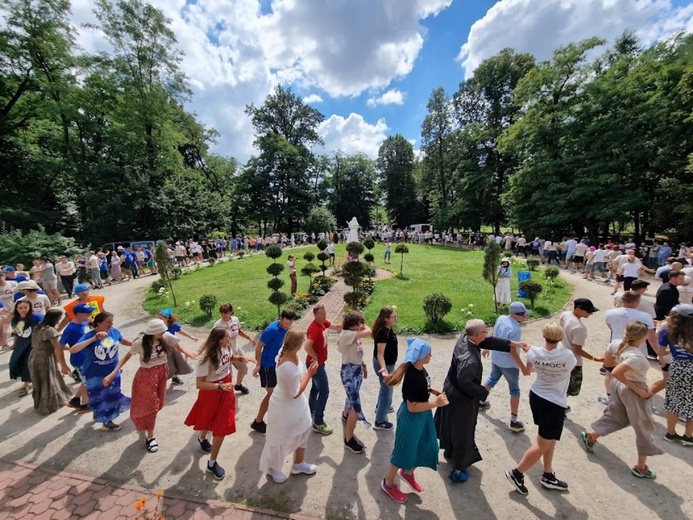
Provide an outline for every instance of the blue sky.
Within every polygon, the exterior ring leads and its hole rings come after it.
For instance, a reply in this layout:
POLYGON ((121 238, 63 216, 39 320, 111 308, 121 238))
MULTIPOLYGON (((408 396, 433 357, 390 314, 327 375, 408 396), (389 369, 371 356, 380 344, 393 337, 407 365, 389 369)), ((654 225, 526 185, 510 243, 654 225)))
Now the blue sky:
MULTIPOLYGON (((375 158, 379 145, 387 136, 401 133, 418 148, 421 125, 432 90, 442 85, 449 94, 485 59, 508 47, 531 53, 540 60, 549 59, 555 47, 596 35, 612 41, 627 29, 637 30, 644 44, 671 37, 676 31, 693 31, 693 3, 680 0, 216 0, 150 0, 169 17, 181 50, 186 54, 180 66, 189 79, 194 95, 187 108, 197 114, 199 120, 222 134, 212 151, 245 161, 254 153, 251 123, 243 111, 248 103, 259 105, 278 83, 287 85, 326 116, 319 130, 326 144, 319 152, 363 153, 375 158)), ((77 42, 86 50, 103 50, 109 48, 99 31, 80 28, 77 42)), ((91 0, 73 0, 73 21, 76 27, 94 20, 91 0)))

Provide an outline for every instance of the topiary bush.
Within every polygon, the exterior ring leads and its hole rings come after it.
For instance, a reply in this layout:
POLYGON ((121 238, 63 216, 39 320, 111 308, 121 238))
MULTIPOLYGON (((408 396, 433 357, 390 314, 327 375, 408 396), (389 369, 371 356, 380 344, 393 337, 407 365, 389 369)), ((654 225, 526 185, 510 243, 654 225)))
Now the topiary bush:
POLYGON ((401 260, 399 277, 403 279, 403 263, 404 255, 409 253, 409 250, 407 246, 403 244, 398 244, 395 249, 395 253, 401 255, 401 260))
POLYGON ((429 321, 434 324, 439 322, 449 313, 452 308, 452 303, 450 299, 441 293, 434 293, 425 297, 423 301, 423 309, 429 321))
POLYGON ((173 279, 175 280, 179 279, 182 273, 182 271, 181 267, 177 266, 175 266, 171 268, 171 274, 173 279))
POLYGON ((278 290, 284 285, 284 281, 278 278, 279 274, 284 271, 284 265, 276 262, 276 260, 282 256, 283 252, 281 248, 275 245, 267 247, 265 251, 266 256, 272 259, 273 263, 266 268, 267 272, 274 277, 268 283, 268 287, 273 291, 270 295, 268 299, 269 302, 277 307, 277 316, 279 316, 281 312, 281 306, 289 299, 287 294, 278 290))
POLYGON ((513 257, 513 253, 511 252, 504 252, 503 255, 503 257, 507 258, 511 258, 513 257))
POLYGON ((311 262, 315 259, 315 255, 313 252, 307 251, 303 256, 303 257, 307 262, 311 262))
POLYGON ((216 296, 212 295, 204 295, 200 298, 199 303, 200 309, 207 314, 208 317, 211 317, 214 310, 217 306, 218 300, 216 296))
POLYGON ((524 280, 519 283, 519 289, 525 291, 529 298, 532 306, 533 308, 536 300, 536 299, 543 289, 542 285, 538 282, 530 279, 531 280, 524 280))
POLYGON ((544 273, 545 277, 552 280, 558 277, 560 273, 560 269, 556 266, 550 266, 545 268, 544 273))
POLYGON ((531 271, 535 271, 539 266, 541 262, 537 259, 531 258, 526 260, 527 265, 528 267, 531 271))
POLYGON ((355 242, 355 241, 347 244, 346 249, 350 256, 357 257, 362 254, 364 250, 364 245, 359 242, 355 242))
POLYGON ((320 268, 314 264, 312 263, 307 263, 301 270, 301 274, 309 277, 309 288, 311 287, 312 283, 312 278, 316 273, 320 272, 320 268))
POLYGON ((345 302, 351 309, 356 310, 365 307, 367 300, 367 296, 365 293, 358 291, 354 291, 344 294, 344 300, 345 302))

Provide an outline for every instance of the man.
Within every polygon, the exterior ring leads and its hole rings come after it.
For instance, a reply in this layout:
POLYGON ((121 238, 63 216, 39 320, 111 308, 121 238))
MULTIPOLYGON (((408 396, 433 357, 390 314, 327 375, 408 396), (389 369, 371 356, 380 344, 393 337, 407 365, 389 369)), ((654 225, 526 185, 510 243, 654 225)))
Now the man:
POLYGON ((335 247, 333 243, 329 242, 327 246, 326 251, 329 257, 329 265, 334 267, 335 263, 335 247))
POLYGON ((89 285, 85 284, 77 284, 74 288, 77 299, 64 306, 65 315, 58 327, 59 332, 74 318, 74 307, 79 304, 85 304, 92 308, 92 312, 89 319, 93 319, 98 314, 105 311, 104 307, 105 297, 100 295, 90 295, 89 285))
POLYGON ((18 274, 14 267, 10 266, 3 267, 3 272, 5 275, 7 281, 11 281, 16 283, 20 283, 29 280, 24 274, 20 273, 18 274))
POLYGON ((577 271, 584 269, 585 263, 585 258, 589 247, 586 243, 585 239, 582 239, 576 246, 575 254, 573 258, 573 269, 577 271))
MULTIPOLYGON (((646 313, 652 317, 652 319, 656 319, 656 313, 652 302, 643 298, 642 298, 651 282, 641 279, 637 279, 631 285, 631 291, 641 296, 640 300, 636 308, 638 310, 646 313)), ((614 297, 614 307, 622 307, 622 297, 624 293, 617 293, 614 297)))
MULTIPOLYGON (((598 362, 603 362, 604 357, 598 358, 583 350, 586 342, 587 334, 587 329, 581 320, 589 317, 598 310, 588 298, 579 298, 574 301, 574 310, 563 312, 560 318, 559 323, 564 332, 564 338, 561 343, 561 347, 572 351, 577 361, 577 365, 572 369, 567 394, 569 396, 576 396, 580 393, 582 381, 582 370, 583 358, 598 362)), ((568 406, 566 412, 572 409, 568 406)))
POLYGON ((527 245, 527 241, 525 237, 525 235, 521 235, 517 242, 517 248, 516 255, 518 258, 520 254, 523 254, 526 259, 528 257, 526 249, 527 245))
POLYGON ((655 306, 656 318, 661 321, 665 319, 673 307, 679 304, 679 293, 677 287, 683 283, 685 274, 679 270, 672 270, 669 274, 669 281, 661 285, 657 292, 655 306))
MULTIPOLYGON (((78 303, 71 307, 73 317, 63 331, 59 341, 60 346, 65 350, 67 350, 78 343, 81 337, 91 330, 88 322, 93 310, 92 306, 82 303, 78 303)), ((67 406, 74 409, 80 413, 89 412, 88 395, 81 373, 81 367, 84 363, 85 353, 86 352, 82 351, 74 354, 70 354, 70 363, 73 367, 72 377, 75 381, 81 383, 73 398, 68 401, 67 406)))
POLYGON ((90 279, 94 288, 97 289, 102 289, 103 285, 100 274, 100 261, 98 257, 94 251, 89 251, 89 256, 87 262, 87 266, 89 270, 90 279))
POLYGON ((450 367, 444 385, 444 393, 448 396, 449 406, 437 409, 435 415, 435 425, 438 438, 445 457, 450 460, 454 468, 449 477, 453 482, 465 482, 468 478, 467 468, 482 459, 474 439, 479 409, 479 402, 486 399, 488 392, 481 383, 482 377, 482 365, 480 349, 485 349, 509 352, 511 347, 517 348, 527 344, 487 336, 486 324, 481 319, 472 319, 467 322, 464 335, 460 337, 455 346, 450 367))
POLYGON ((61 296, 57 288, 57 278, 54 266, 50 259, 44 256, 39 259, 39 268, 41 275, 41 284, 47 296, 53 305, 60 305, 61 296))
MULTIPOLYGON (((648 333, 647 340, 652 345, 656 345, 658 340, 653 319, 649 314, 638 309, 642 296, 634 291, 626 291, 621 297, 621 307, 608 310, 605 314, 605 322, 611 332, 611 341, 624 338, 626 328, 629 323, 635 321, 645 324, 648 328, 648 333)), ((639 349, 647 356, 647 347, 644 340, 639 349)))
POLYGON ((266 389, 266 394, 262 401, 255 419, 251 424, 252 429, 262 434, 266 433, 266 425, 264 418, 268 408, 269 400, 277 383, 276 370, 276 358, 282 346, 285 335, 293 323, 297 319, 297 315, 291 309, 286 309, 281 312, 279 320, 272 323, 265 329, 255 347, 255 357, 257 365, 253 372, 253 377, 260 377, 261 387, 266 389))
POLYGON ((668 258, 672 255, 672 248, 669 246, 668 242, 664 242, 660 248, 659 247, 658 258, 657 256, 659 266, 663 266, 668 258))
MULTIPOLYGON (((498 351, 492 352, 492 368, 491 373, 483 386, 490 393, 501 377, 505 377, 508 384, 510 396, 510 410, 511 414, 509 429, 516 433, 524 431, 524 424, 518 420, 518 412, 520 399, 519 376, 520 370, 525 375, 529 374, 526 365, 522 362, 516 349, 511 349, 509 353, 498 351)), ((525 321, 528 312, 523 302, 514 302, 509 305, 509 316, 499 316, 494 325, 493 337, 517 342, 521 342, 521 331, 520 324, 525 321)), ((488 409, 491 404, 487 401, 483 401, 479 403, 479 409, 488 409)), ((485 358, 490 353, 487 349, 481 353, 485 358)))
POLYGON ((327 320, 327 315, 324 305, 318 304, 313 308, 314 319, 308 327, 305 348, 307 355, 306 363, 308 367, 316 358, 318 362, 318 370, 312 377, 312 384, 309 399, 309 404, 313 420, 313 430, 324 435, 329 435, 333 432, 333 428, 324 422, 324 411, 329 395, 329 382, 325 366, 328 355, 328 330, 341 331, 342 327, 327 320))
MULTIPOLYGON (((14 305, 13 296, 18 284, 15 282, 6 280, 5 270, 0 271, 0 308, 4 308, 7 313, 12 313, 14 305)), ((4 347, 7 346, 7 334, 5 328, 5 320, 0 317, 0 347, 4 347)))
POLYGON ((664 266, 658 267, 655 273, 655 278, 660 280, 664 283, 668 282, 669 274, 672 269, 673 271, 673 265, 675 262, 675 257, 668 257, 664 266))
POLYGON ((74 263, 68 260, 66 256, 58 256, 58 261, 55 266, 57 274, 59 275, 64 288, 67 294, 67 298, 71 299, 73 294, 75 267, 74 263))
MULTIPOLYGON (((566 253, 564 268, 567 269, 569 268, 571 263, 573 263, 573 259, 575 255, 577 244, 577 240, 573 237, 565 241, 566 253)), ((574 270, 574 264, 573 267, 574 270)))

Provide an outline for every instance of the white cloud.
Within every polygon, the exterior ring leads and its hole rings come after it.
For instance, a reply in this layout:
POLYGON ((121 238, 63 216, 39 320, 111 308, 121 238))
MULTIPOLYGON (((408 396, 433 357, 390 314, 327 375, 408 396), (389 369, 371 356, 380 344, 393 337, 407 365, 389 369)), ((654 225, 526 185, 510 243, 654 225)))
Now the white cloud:
POLYGON ((379 105, 389 105, 393 104, 398 105, 402 105, 404 102, 405 94, 397 89, 390 89, 378 97, 367 99, 367 105, 373 107, 379 105))
POLYGON ((458 58, 464 67, 466 76, 470 77, 481 62, 507 47, 513 48, 517 51, 533 53, 538 60, 548 60, 557 47, 591 37, 596 36, 612 41, 628 29, 637 29, 645 44, 691 26, 692 7, 674 8, 669 0, 500 0, 488 10, 485 16, 473 24, 466 43, 462 47, 458 58))
POLYGON ((317 94, 313 93, 303 98, 302 101, 307 104, 316 103, 322 103, 324 99, 317 94))
POLYGON ((325 143, 323 153, 341 151, 347 154, 363 153, 373 159, 377 157, 379 146, 387 136, 388 127, 384 119, 379 119, 375 125, 368 124, 360 114, 352 113, 347 118, 337 115, 333 115, 322 122, 318 130, 325 143))

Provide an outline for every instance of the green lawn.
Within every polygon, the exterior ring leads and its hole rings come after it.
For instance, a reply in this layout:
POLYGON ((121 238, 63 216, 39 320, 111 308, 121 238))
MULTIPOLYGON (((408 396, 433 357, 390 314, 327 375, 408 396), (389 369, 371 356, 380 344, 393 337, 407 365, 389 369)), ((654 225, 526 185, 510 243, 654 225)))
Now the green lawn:
MULTIPOLYGON (((408 244, 410 254, 404 255, 404 279, 394 278, 378 281, 365 314, 368 323, 372 322, 383 305, 395 305, 399 316, 398 331, 402 333, 418 333, 424 330, 426 321, 422 306, 423 298, 430 293, 441 292, 453 302, 453 308, 446 318, 448 330, 460 330, 469 318, 476 317, 492 323, 495 319, 492 287, 481 278, 483 252, 408 244)), ((179 305, 175 310, 182 322, 204 327, 213 323, 199 308, 198 302, 202 295, 214 294, 220 304, 228 301, 233 304, 240 319, 247 328, 261 328, 276 317, 276 308, 267 301, 270 291, 265 284, 270 277, 265 270, 270 261, 263 253, 183 274, 173 285, 179 305)), ((533 317, 545 316, 561 308, 571 296, 571 288, 560 279, 551 286, 541 272, 535 272, 532 277, 544 284, 544 290, 540 295, 533 310, 533 317)), ((149 291, 143 305, 146 310, 153 313, 172 304, 170 296, 163 298, 149 291)), ((399 273, 400 256, 392 252, 392 265, 382 265, 383 246, 377 245, 373 252, 379 267, 399 273)), ((301 257, 309 250, 318 253, 316 246, 292 250, 298 258, 297 267, 299 272, 306 261, 301 257)), ((298 291, 305 291, 308 286, 308 278, 299 275, 298 291)), ((336 247, 338 262, 345 260, 345 246, 341 244, 336 247)), ((524 262, 513 260, 514 273, 524 268, 524 262)), ((518 289, 516 277, 510 285, 514 295, 518 289)), ((288 277, 285 270, 281 277, 287 281, 283 291, 288 292, 288 277)), ((285 263, 287 253, 277 260, 285 263)), ((212 319, 217 320, 216 311, 212 319)))

